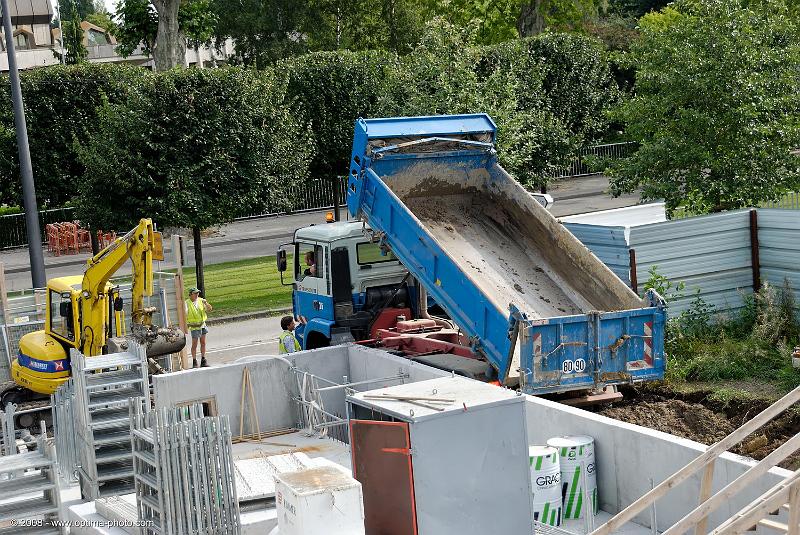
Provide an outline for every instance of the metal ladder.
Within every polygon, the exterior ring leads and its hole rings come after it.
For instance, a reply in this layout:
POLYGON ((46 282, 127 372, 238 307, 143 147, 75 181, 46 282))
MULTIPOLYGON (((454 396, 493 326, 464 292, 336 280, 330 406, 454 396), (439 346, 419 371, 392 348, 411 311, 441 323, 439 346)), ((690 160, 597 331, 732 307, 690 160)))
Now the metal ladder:
POLYGON ((150 395, 148 383, 148 364, 145 347, 130 341, 128 352, 88 357, 73 349, 71 357, 73 374, 75 428, 79 480, 83 496, 89 500, 133 492, 133 467, 131 445, 130 417, 128 405, 129 398, 142 398, 146 410, 150 409, 150 395))
POLYGON ((5 525, 11 521, 30 520, 33 524, 29 526, 10 526, 0 528, 0 535, 21 533, 54 534, 62 533, 63 528, 54 527, 51 521, 59 519, 61 504, 59 480, 57 474, 56 449, 46 440, 46 431, 43 424, 42 434, 36 441, 37 447, 35 451, 13 454, 0 457, 0 499, 3 503, 0 507, 0 525, 5 525))
POLYGON ((238 535, 240 531, 239 507, 236 492, 230 428, 227 416, 204 417, 201 404, 157 410, 146 414, 142 409, 141 400, 130 400, 130 407, 136 494, 139 519, 144 522, 143 531, 146 535, 201 534, 209 533, 238 535))

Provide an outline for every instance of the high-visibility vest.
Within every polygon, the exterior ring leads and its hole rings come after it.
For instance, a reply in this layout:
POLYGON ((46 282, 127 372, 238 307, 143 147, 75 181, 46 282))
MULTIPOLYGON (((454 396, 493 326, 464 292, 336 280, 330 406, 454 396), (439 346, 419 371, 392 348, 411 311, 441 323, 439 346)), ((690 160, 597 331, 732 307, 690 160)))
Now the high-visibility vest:
POLYGON ((187 320, 187 324, 190 330, 196 330, 201 328, 207 319, 207 314, 205 308, 205 300, 199 296, 194 303, 189 299, 186 300, 187 320))
POLYGON ((279 354, 285 354, 289 353, 286 346, 284 341, 287 335, 292 337, 294 345, 294 351, 300 351, 301 347, 298 341, 294 335, 291 331, 286 330, 281 333, 279 340, 279 354))

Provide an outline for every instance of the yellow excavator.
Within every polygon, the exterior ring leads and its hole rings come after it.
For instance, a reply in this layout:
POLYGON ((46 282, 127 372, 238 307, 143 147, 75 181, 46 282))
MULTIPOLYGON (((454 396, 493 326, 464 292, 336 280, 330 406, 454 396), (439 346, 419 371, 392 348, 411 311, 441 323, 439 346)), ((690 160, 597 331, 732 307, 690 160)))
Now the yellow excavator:
POLYGON ((69 276, 50 279, 47 285, 45 329, 27 334, 20 339, 18 357, 13 361, 11 375, 16 386, 6 390, 0 396, 0 404, 4 407, 9 402, 17 404, 50 395, 69 378, 71 371, 69 352, 73 347, 89 357, 124 350, 128 339, 133 338, 146 346, 149 358, 180 351, 185 343, 185 336, 179 328, 164 329, 153 325, 151 318, 155 308, 144 307, 144 297, 153 294, 153 260, 163 260, 163 248, 161 234, 155 231, 151 219, 142 219, 136 227, 88 260, 83 276, 69 276), (125 263, 129 258, 132 264, 132 300, 131 333, 126 337, 123 303, 118 287, 108 281, 125 263))

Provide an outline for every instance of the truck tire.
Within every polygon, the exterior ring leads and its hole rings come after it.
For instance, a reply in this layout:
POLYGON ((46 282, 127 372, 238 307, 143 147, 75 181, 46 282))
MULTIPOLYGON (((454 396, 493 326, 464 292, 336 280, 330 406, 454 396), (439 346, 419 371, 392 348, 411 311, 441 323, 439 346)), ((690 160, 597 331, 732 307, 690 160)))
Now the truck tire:
POLYGON ((322 334, 318 332, 314 331, 308 334, 308 339, 305 345, 305 350, 315 349, 324 347, 328 347, 330 344, 330 339, 326 337, 322 334))

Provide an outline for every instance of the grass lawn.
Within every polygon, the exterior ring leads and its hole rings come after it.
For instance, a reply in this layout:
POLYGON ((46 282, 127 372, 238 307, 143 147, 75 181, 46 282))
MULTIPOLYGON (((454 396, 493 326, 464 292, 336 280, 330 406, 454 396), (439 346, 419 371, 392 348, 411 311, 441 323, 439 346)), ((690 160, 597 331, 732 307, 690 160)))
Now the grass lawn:
MULTIPOLYGON (((209 316, 218 317, 291 306, 291 297, 292 287, 281 285, 280 274, 277 270, 275 256, 265 257, 206 265, 205 272, 206 299, 213 305, 214 309, 209 316)), ((184 285, 187 290, 196 284, 196 277, 193 268, 184 269, 184 285)), ((292 277, 291 272, 286 272, 283 277, 288 282, 292 277)), ((290 255, 286 262, 291 266, 292 260, 290 255)))

